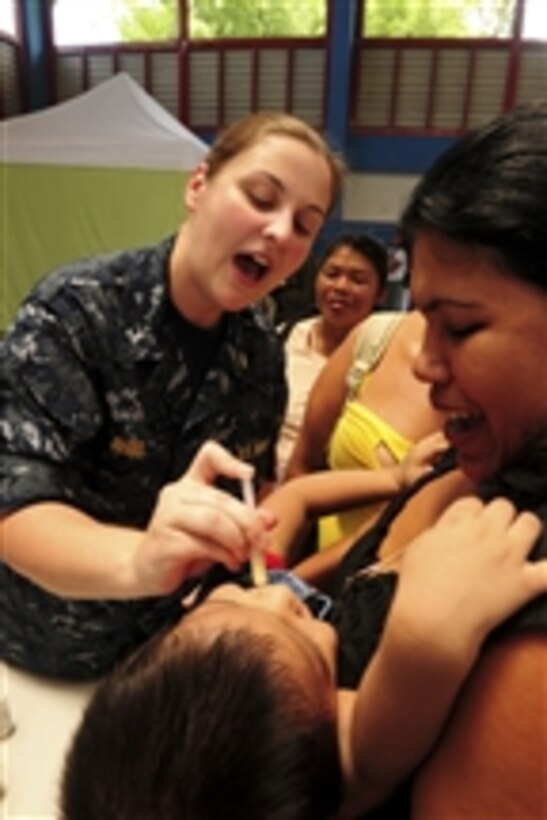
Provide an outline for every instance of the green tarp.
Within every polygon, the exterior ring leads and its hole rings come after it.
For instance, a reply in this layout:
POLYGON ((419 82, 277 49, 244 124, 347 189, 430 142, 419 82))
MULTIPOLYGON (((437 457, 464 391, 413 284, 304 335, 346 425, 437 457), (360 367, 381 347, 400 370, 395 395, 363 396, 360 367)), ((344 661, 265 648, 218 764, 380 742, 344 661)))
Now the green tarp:
POLYGON ((176 229, 183 216, 184 187, 188 172, 163 171, 121 168, 84 168, 42 165, 0 165, 0 284, 1 306, 0 329, 5 330, 21 301, 34 283, 52 269, 75 259, 110 251, 138 246, 160 239, 176 229))

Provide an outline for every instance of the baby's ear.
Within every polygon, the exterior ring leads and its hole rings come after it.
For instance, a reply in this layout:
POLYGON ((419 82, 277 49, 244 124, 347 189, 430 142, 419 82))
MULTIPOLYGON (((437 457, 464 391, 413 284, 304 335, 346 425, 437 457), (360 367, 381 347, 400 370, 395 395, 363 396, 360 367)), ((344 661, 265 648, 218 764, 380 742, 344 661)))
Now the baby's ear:
POLYGON ((201 195, 205 189, 207 184, 208 171, 208 167, 207 163, 200 163, 194 170, 191 175, 186 186, 185 199, 185 203, 188 210, 192 212, 197 209, 201 195))

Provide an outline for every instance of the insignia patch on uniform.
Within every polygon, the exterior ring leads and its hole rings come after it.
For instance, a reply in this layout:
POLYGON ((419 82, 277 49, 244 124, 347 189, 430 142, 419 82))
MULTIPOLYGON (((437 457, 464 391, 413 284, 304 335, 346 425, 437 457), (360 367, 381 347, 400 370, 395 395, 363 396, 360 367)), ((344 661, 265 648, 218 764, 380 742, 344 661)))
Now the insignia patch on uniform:
POLYGON ((240 446, 236 446, 234 449, 234 454, 236 454, 238 458, 244 461, 251 461, 266 452, 271 443, 269 439, 263 438, 265 439, 256 439, 240 446))
POLYGON ((125 439, 119 436, 115 436, 112 440, 110 445, 110 449, 114 454, 125 456, 132 459, 139 459, 144 457, 146 450, 145 442, 139 439, 133 438, 125 439))

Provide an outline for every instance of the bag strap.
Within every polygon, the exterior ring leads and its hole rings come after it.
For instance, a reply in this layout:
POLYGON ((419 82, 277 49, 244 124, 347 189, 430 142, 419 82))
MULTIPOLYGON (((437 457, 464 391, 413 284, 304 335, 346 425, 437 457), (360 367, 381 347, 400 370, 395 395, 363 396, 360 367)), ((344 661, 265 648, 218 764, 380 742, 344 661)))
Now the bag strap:
POLYGON ((399 311, 386 312, 371 315, 364 323, 356 343, 353 361, 347 376, 347 400, 351 400, 355 397, 366 374, 374 369, 386 350, 393 335, 405 314, 399 311))

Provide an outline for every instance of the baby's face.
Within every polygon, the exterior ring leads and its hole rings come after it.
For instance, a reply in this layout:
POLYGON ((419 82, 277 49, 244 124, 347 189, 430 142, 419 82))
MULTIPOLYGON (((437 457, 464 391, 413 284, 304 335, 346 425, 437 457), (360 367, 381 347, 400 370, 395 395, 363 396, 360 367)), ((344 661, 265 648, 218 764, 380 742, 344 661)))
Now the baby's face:
POLYGON ((336 670, 337 636, 334 629, 328 624, 315 619, 305 605, 286 587, 278 584, 252 589, 243 589, 233 584, 225 584, 216 588, 204 602, 182 620, 179 629, 184 629, 184 625, 206 627, 214 631, 244 628, 258 634, 267 635, 271 640, 272 650, 280 661, 287 664, 295 673, 308 692, 321 694, 321 700, 331 692, 334 698, 336 687, 336 670))

